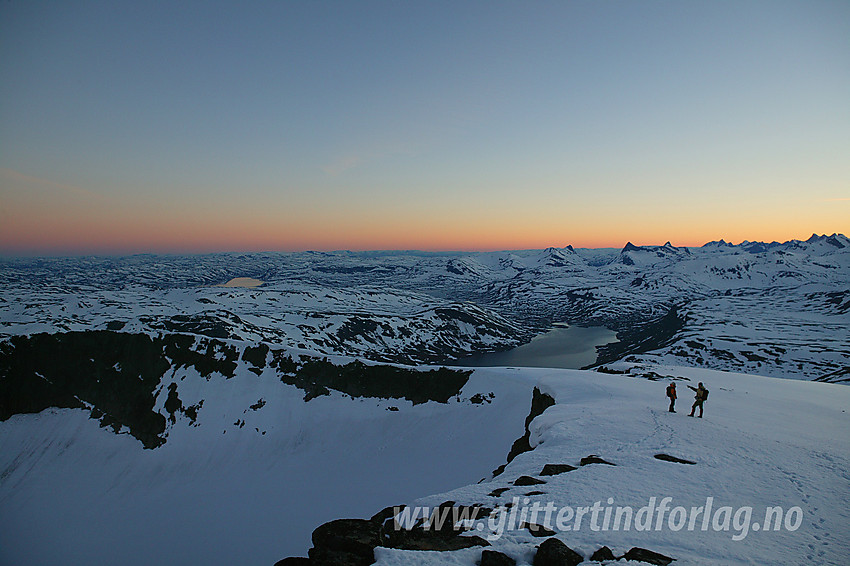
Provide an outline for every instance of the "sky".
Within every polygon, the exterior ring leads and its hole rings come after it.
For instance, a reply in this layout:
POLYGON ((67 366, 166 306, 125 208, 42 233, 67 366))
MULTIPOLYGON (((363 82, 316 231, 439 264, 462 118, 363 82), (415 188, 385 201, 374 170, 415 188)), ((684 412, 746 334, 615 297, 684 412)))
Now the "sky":
POLYGON ((850 230, 850 2, 759 0, 697 2, 633 1, 410 1, 71 1, 5 0, 0 3, 0 255, 368 249, 475 250, 544 248, 549 246, 620 247, 626 243, 698 246, 715 239, 779 241, 850 230))

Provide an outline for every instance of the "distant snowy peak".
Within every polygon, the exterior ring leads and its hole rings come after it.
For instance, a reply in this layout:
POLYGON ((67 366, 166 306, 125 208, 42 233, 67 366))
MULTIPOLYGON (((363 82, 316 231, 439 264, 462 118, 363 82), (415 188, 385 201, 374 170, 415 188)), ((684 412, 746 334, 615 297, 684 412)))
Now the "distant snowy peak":
POLYGON ((830 236, 825 235, 819 236, 814 234, 805 242, 810 244, 822 242, 840 249, 850 246, 850 240, 842 234, 835 233, 830 236))
POLYGON ((820 235, 814 234, 806 240, 790 240, 783 242, 774 241, 770 242, 752 241, 745 240, 737 245, 725 242, 724 240, 714 241, 705 244, 701 249, 708 250, 732 250, 736 249, 753 254, 759 254, 774 251, 803 251, 811 253, 821 254, 843 250, 850 250, 850 240, 842 234, 835 233, 831 235, 820 235))
POLYGON ((625 245, 620 254, 618 262, 627 265, 633 265, 654 263, 660 260, 675 258, 683 258, 691 255, 690 250, 686 247, 678 247, 674 246, 668 241, 662 246, 637 246, 629 242, 625 245))
POLYGON ((569 245, 564 248, 549 247, 544 250, 539 260, 540 264, 550 267, 571 267, 584 264, 584 261, 576 253, 573 247, 569 245))
POLYGON ((727 242, 723 239, 709 242, 702 246, 702 249, 722 249, 735 248, 734 244, 727 242))

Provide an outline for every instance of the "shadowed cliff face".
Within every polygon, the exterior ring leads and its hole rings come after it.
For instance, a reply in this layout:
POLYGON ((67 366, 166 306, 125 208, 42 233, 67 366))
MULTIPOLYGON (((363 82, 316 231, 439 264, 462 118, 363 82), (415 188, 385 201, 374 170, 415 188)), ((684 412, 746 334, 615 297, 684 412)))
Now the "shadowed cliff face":
POLYGON ((684 328, 685 321, 679 313, 678 308, 674 304, 665 315, 657 319, 622 330, 617 333, 618 341, 601 346, 596 349, 598 353, 596 362, 591 367, 618 360, 630 354, 649 352, 656 350, 672 343, 676 337, 678 332, 684 328))
POLYGON ((174 422, 176 412, 182 412, 194 422, 203 403, 185 408, 174 390, 169 388, 162 412, 155 411, 163 376, 180 368, 192 368, 208 380, 214 373, 229 379, 238 375, 240 369, 260 374, 268 366, 281 382, 303 389, 306 401, 334 390, 356 397, 404 398, 418 404, 431 401, 445 402, 459 393, 471 373, 444 369, 423 371, 395 367, 367 365, 357 361, 340 366, 325 360, 302 355, 295 360, 283 350, 273 350, 264 344, 254 345, 224 342, 217 339, 176 334, 152 336, 103 330, 13 337, 0 344, 0 422, 20 413, 35 413, 51 407, 90 409, 92 418, 117 432, 125 428, 147 448, 155 448, 165 443, 167 418, 174 422))

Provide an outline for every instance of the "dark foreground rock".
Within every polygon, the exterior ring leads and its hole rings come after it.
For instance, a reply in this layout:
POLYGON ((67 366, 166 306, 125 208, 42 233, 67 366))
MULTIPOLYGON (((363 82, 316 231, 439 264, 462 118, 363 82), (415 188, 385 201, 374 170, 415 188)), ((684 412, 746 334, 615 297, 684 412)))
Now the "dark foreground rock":
POLYGON ((525 434, 514 442, 507 456, 507 463, 502 465, 493 472, 494 477, 500 475, 504 470, 507 464, 511 462, 517 455, 532 450, 530 443, 530 424, 536 417, 540 415, 548 408, 556 404, 553 397, 540 391, 537 387, 534 387, 530 412, 525 421, 525 434))
POLYGON ((660 453, 655 455, 654 454, 654 458, 664 461, 672 462, 676 463, 694 465, 696 464, 696 462, 676 457, 664 453, 660 453))
POLYGON ((544 476, 548 476, 557 475, 568 472, 576 470, 577 468, 568 464, 553 464, 545 464, 542 470, 539 475, 544 476))
POLYGON ((575 566, 583 561, 583 557, 558 539, 553 537, 546 540, 539 547, 533 561, 533 566, 575 566))
POLYGON ((365 566, 374 562, 374 548, 380 544, 381 528, 379 523, 362 519, 339 519, 319 526, 312 534, 313 547, 308 552, 311 564, 323 566, 324 565, 365 566))
POLYGON ((591 464, 604 464, 613 466, 617 465, 607 461, 596 455, 589 455, 589 456, 582 458, 579 465, 583 466, 591 464))
POLYGON ((615 556, 610 548, 606 546, 603 546, 593 553, 590 558, 590 561, 595 561, 616 560, 615 556))
POLYGON ((516 566, 516 561, 508 556, 500 552, 489 550, 483 550, 479 566, 516 566))
POLYGON ((543 484, 547 483, 545 481, 540 479, 529 476, 521 476, 514 481, 514 486, 530 486, 543 484))
POLYGON ((629 550, 624 556, 625 560, 643 562, 659 566, 666 566, 675 560, 675 559, 647 549, 646 549, 636 547, 629 550))
POLYGON ((549 529, 542 525, 535 523, 524 523, 519 526, 528 530, 531 535, 535 537, 550 537, 556 535, 555 531, 549 529))

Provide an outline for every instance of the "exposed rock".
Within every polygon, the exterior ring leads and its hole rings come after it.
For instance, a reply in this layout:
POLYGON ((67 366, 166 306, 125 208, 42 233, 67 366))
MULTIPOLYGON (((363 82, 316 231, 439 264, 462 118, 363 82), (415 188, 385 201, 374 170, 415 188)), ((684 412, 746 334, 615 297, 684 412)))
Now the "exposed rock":
POLYGON ((528 497, 530 496, 543 495, 547 492, 541 491, 532 491, 527 493, 526 493, 523 495, 528 497))
POLYGON ((424 371, 385 365, 368 365, 358 360, 342 365, 336 365, 325 359, 306 357, 294 375, 283 374, 280 381, 300 388, 305 391, 305 400, 309 401, 316 397, 329 394, 329 390, 336 390, 354 397, 407 399, 415 405, 431 401, 445 403, 458 394, 468 380, 471 371, 453 370, 442 367, 437 369, 424 371))
POLYGON ((392 521, 386 521, 380 533, 381 546, 405 550, 451 551, 476 546, 489 546, 488 542, 479 536, 461 536, 465 529, 462 525, 456 524, 456 520, 471 519, 478 517, 485 517, 491 513, 491 509, 479 506, 455 506, 453 501, 447 501, 435 509, 428 521, 421 521, 411 528, 407 528, 392 521))
MULTIPOLYGON (((543 393, 535 386, 533 393, 530 414, 526 417, 525 424, 525 434, 514 442, 507 456, 507 463, 509 463, 518 455, 531 450, 530 441, 530 424, 534 419, 545 411, 549 407, 555 405, 555 400, 550 395, 543 393)), ((504 471, 506 464, 493 471, 494 477, 499 475, 504 471)))
POLYGON ((368 520, 360 519, 338 519, 319 526, 312 534, 313 549, 310 550, 310 558, 313 559, 314 550, 343 552, 372 559, 374 547, 380 543, 380 525, 368 520))
POLYGON ((660 460, 677 463, 695 465, 696 462, 676 457, 664 453, 660 453, 653 456, 660 460))
MULTIPOLYGON (((174 425, 178 413, 184 413, 194 424, 203 401, 187 407, 179 397, 176 383, 168 384, 164 406, 166 416, 154 410, 164 376, 181 368, 192 368, 207 380, 215 373, 229 379, 235 376, 240 363, 257 373, 268 364, 284 382, 305 390, 305 401, 336 390, 354 397, 407 399, 416 404, 434 401, 445 403, 460 392, 472 372, 442 368, 426 371, 383 365, 368 365, 358 361, 338 366, 326 360, 303 355, 297 363, 284 350, 273 350, 263 344, 245 347, 240 356, 240 347, 205 335, 167 334, 159 336, 103 330, 92 330, 16 336, 0 342, 0 422, 16 414, 37 413, 49 407, 91 409, 91 416, 116 432, 125 428, 147 448, 156 448, 166 441, 168 420, 174 425)), ((266 401, 261 400, 250 408, 258 411, 266 401)))
POLYGON ((321 548, 311 548, 308 553, 309 557, 309 563, 313 566, 368 566, 374 563, 374 555, 366 556, 348 552, 321 548))
POLYGON ((374 515, 369 520, 381 525, 388 519, 392 518, 399 512, 406 508, 406 505, 401 505, 399 506, 390 506, 385 508, 374 515))
POLYGON ((533 561, 533 566, 575 566, 583 561, 583 557, 575 551, 571 549, 558 539, 553 537, 546 540, 539 546, 533 561))
POLYGON ((529 486, 543 484, 547 483, 543 480, 529 476, 521 476, 514 481, 514 486, 529 486))
POLYGON ((610 548, 606 546, 603 546, 593 553, 590 558, 590 561, 597 561, 599 562, 607 560, 617 560, 610 548))
POLYGON ((510 489, 509 487, 503 487, 501 488, 497 488, 491 491, 488 495, 494 497, 500 497, 502 494, 510 489))
POLYGON ((580 466, 583 466, 591 464, 604 464, 613 466, 616 465, 603 459, 596 455, 589 455, 589 456, 582 458, 580 462, 580 466))
POLYGON ((303 557, 289 557, 281 560, 275 563, 274 566, 309 566, 312 564, 309 558, 303 557))
POLYGON ((483 550, 479 566, 516 566, 516 561, 508 556, 498 551, 483 550))
POLYGON ((650 550, 635 547, 631 549, 623 556, 626 560, 643 562, 660 566, 666 566, 675 560, 675 559, 650 550))
POLYGON ((490 546, 489 542, 478 536, 461 536, 460 531, 449 529, 434 530, 419 527, 409 530, 404 529, 390 531, 385 536, 382 546, 403 550, 434 551, 453 551, 476 546, 490 546))
POLYGON ((676 306, 672 306, 668 312, 660 318, 617 331, 617 341, 598 347, 596 365, 614 362, 622 359, 629 354, 645 352, 664 347, 672 343, 676 335, 684 326, 685 322, 684 315, 680 315, 676 306))
POLYGON ((524 523, 519 526, 528 530, 531 535, 535 537, 554 536, 556 532, 543 526, 536 523, 524 523))
POLYGON ((557 475, 578 469, 576 467, 566 464, 546 464, 543 468, 539 475, 544 476, 548 476, 557 475))

